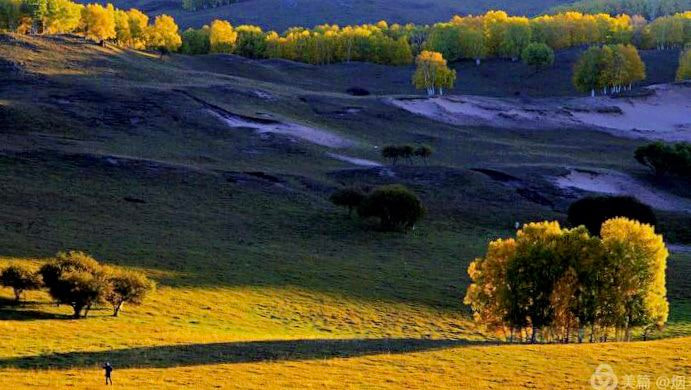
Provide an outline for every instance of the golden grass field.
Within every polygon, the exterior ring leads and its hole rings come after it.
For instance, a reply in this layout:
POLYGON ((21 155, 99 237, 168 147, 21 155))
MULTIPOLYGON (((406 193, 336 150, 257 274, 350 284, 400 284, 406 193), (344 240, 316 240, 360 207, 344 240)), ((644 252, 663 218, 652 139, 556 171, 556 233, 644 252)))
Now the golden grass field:
MULTIPOLYGON (((112 360, 116 366, 113 376, 115 385, 121 388, 169 389, 176 388, 330 388, 503 388, 589 388, 589 377, 600 363, 610 364, 617 374, 656 377, 688 376, 691 372, 691 336, 643 342, 570 345, 502 345, 482 337, 463 315, 448 315, 412 305, 362 301, 292 289, 227 288, 181 288, 161 287, 142 307, 126 307, 120 318, 112 318, 108 309, 96 311, 87 319, 75 320, 59 318, 71 314, 68 307, 54 307, 43 292, 28 293, 28 302, 17 314, 20 318, 0 322, 0 384, 11 389, 64 388, 92 389, 101 387, 103 361, 112 360), (45 318, 19 316, 24 311, 41 310, 45 318)), ((3 290, 3 298, 11 299, 11 291, 3 290)), ((3 259, 2 264, 26 260, 3 259)))

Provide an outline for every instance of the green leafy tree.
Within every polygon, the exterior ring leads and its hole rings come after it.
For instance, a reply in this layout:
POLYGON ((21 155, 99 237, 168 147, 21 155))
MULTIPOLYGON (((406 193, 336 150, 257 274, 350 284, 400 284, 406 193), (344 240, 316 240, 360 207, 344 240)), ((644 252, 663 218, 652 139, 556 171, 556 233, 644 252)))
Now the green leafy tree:
POLYGON ((19 302, 23 293, 30 290, 39 290, 42 286, 42 281, 40 275, 26 267, 18 265, 11 265, 4 269, 0 274, 0 283, 6 287, 12 288, 15 296, 15 300, 19 302))
POLYGON ((415 156, 420 158, 424 161, 428 161, 426 160, 433 154, 433 150, 430 146, 426 145, 421 145, 415 149, 414 154, 415 156))
POLYGON ((120 311, 125 303, 136 305, 142 304, 147 294, 155 289, 155 284, 142 273, 133 271, 118 271, 108 278, 109 287, 105 294, 105 300, 113 306, 113 316, 117 317, 120 311))
POLYGON ((82 252, 71 251, 69 252, 60 252, 53 261, 43 265, 39 271, 52 298, 57 302, 69 305, 73 308, 75 318, 86 316, 93 305, 103 302, 110 288, 106 269, 90 256, 82 252))
POLYGON ((358 214, 364 218, 378 218, 380 223, 380 228, 385 231, 406 231, 412 228, 425 215, 425 210, 419 198, 412 191, 401 185, 386 185, 375 188, 362 202, 358 208, 358 214))
POLYGON ((348 208, 348 215, 351 216, 353 210, 357 209, 366 197, 365 193, 362 189, 354 187, 340 189, 335 192, 330 196, 330 200, 334 205, 348 208))
POLYGON ((531 43, 522 51, 522 60, 526 64, 534 67, 536 72, 541 69, 552 65, 555 59, 554 52, 550 47, 543 43, 531 43))

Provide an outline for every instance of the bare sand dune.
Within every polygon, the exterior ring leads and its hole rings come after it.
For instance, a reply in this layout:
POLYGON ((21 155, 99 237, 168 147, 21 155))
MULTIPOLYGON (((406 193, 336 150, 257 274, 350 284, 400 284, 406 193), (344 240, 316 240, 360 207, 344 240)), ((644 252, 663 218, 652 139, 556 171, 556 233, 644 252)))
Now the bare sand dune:
POLYGON ((573 188, 590 192, 614 195, 628 195, 633 196, 657 209, 679 211, 691 212, 691 199, 680 197, 651 187, 640 181, 620 172, 608 171, 600 172, 580 170, 571 170, 567 175, 561 176, 554 179, 555 184, 562 189, 568 189, 573 188))
POLYGON ((533 99, 517 98, 498 98, 475 96, 452 96, 431 98, 397 99, 389 99, 390 103, 409 112, 447 123, 463 126, 481 125, 506 128, 539 129, 582 128, 602 130, 620 136, 671 141, 691 141, 691 87, 687 85, 657 85, 649 87, 646 96, 612 98, 608 97, 548 98, 533 99))
POLYGON ((258 118, 251 118, 224 112, 222 113, 212 109, 206 109, 210 114, 218 118, 232 128, 246 128, 255 130, 259 134, 272 133, 279 134, 304 140, 319 145, 331 148, 345 148, 353 145, 353 142, 345 138, 327 131, 306 126, 294 123, 282 122, 270 119, 258 118))

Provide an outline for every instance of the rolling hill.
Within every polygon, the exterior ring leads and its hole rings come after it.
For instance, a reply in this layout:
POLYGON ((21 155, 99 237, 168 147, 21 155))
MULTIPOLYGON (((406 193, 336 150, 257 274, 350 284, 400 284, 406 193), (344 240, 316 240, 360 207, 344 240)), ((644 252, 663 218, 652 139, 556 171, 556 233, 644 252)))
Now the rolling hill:
MULTIPOLYGON (((102 308, 81 321, 67 318, 70 309, 53 305, 44 292, 30 293, 26 305, 8 308, 11 291, 1 289, 0 388, 93 388, 101 382, 100 364, 113 362, 115 384, 127 388, 523 388, 589 388, 589 378, 599 363, 611 364, 618 375, 691 376, 691 256, 689 252, 691 215, 684 205, 657 211, 661 230, 674 249, 668 263, 667 284, 671 310, 668 326, 651 341, 570 345, 507 344, 477 327, 461 300, 469 281, 466 271, 469 261, 483 253, 488 240, 513 234, 514 222, 564 218, 568 204, 589 191, 556 184, 576 173, 627 175, 649 191, 689 199, 684 181, 656 182, 632 157, 633 150, 647 140, 586 128, 531 129, 457 125, 415 114, 391 104, 391 99, 418 98, 408 86, 411 69, 352 63, 320 67, 277 60, 255 61, 228 55, 166 56, 95 45, 73 36, 37 37, 1 34, 0 43, 0 264, 37 264, 61 249, 84 249, 103 262, 142 270, 158 282, 158 289, 143 306, 126 307, 118 319, 102 308), (429 215, 409 235, 377 232, 329 203, 328 194, 343 185, 404 183, 421 195, 429 215), (393 143, 428 143, 436 150, 428 164, 388 166, 379 156, 380 146, 393 143), (368 89, 370 96, 353 96, 346 91, 353 86, 368 89)), ((567 65, 533 76, 520 64, 490 60, 479 68, 460 62, 457 92, 500 97, 558 99, 571 93, 567 65)), ((645 52, 651 82, 671 82, 675 52, 645 52)), ((573 62, 574 52, 562 52, 557 61, 573 62)))

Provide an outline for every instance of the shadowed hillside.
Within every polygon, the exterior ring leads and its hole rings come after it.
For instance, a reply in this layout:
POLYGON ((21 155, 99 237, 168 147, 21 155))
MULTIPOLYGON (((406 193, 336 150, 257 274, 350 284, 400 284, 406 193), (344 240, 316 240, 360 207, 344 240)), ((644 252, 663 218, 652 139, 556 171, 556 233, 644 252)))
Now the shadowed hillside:
POLYGON ((316 0, 243 0, 233 4, 197 11, 186 11, 182 9, 181 1, 171 0, 117 0, 112 3, 119 8, 135 7, 153 15, 164 13, 172 15, 181 27, 199 27, 216 19, 229 20, 233 25, 251 24, 260 26, 266 30, 282 31, 293 26, 313 26, 326 23, 343 25, 369 23, 385 20, 391 23, 409 23, 430 24, 448 19, 457 14, 480 14, 489 10, 502 9, 511 14, 532 16, 540 13, 554 6, 568 2, 563 0, 538 1, 532 0, 509 1, 501 0, 484 1, 476 0, 461 2, 453 0, 408 0, 404 1, 378 0, 373 1, 359 0, 320 1, 316 0))

